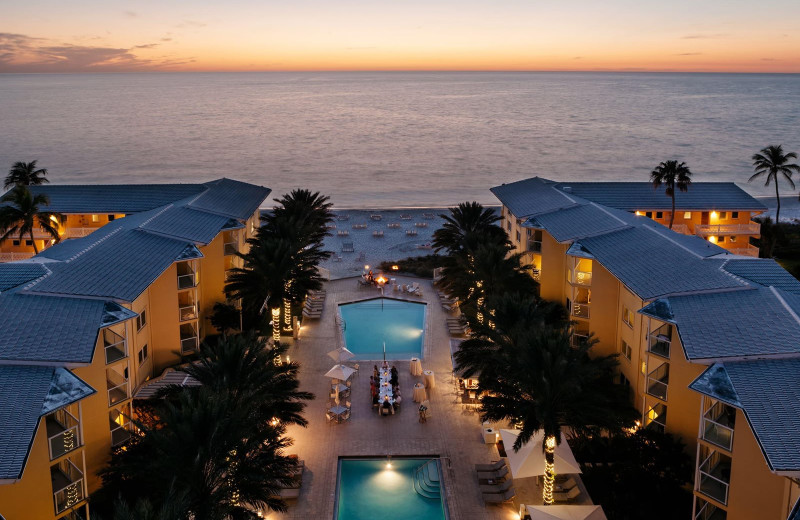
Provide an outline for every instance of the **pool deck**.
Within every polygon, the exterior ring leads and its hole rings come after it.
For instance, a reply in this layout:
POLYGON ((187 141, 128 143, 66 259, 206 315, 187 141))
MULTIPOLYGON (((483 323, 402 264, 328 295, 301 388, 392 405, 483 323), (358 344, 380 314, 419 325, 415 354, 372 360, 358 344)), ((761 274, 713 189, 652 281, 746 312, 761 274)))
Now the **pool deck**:
MULTIPOLYGON (((482 501, 473 464, 490 462, 500 459, 495 444, 484 444, 481 424, 476 413, 466 412, 457 401, 451 369, 448 331, 445 324, 446 314, 430 281, 398 276, 398 282, 409 283, 416 280, 423 288, 423 297, 418 297, 392 292, 390 296, 428 304, 422 363, 424 369, 435 371, 435 388, 428 392, 432 415, 426 423, 418 423, 417 404, 412 401, 413 385, 423 378, 410 375, 408 360, 393 363, 398 369, 403 401, 402 409, 395 415, 380 417, 372 410, 369 387, 372 364, 362 363, 360 371, 352 380, 352 414, 349 422, 328 425, 325 418, 331 382, 324 375, 334 363, 326 353, 342 345, 341 334, 335 322, 337 304, 381 296, 375 287, 359 287, 355 278, 336 280, 326 283, 327 295, 322 319, 304 322, 300 337, 288 351, 290 358, 301 363, 300 380, 302 389, 312 392, 318 397, 308 405, 305 415, 309 422, 308 428, 290 427, 288 434, 296 443, 290 451, 305 460, 306 468, 299 500, 289 502, 289 511, 283 514, 271 513, 266 519, 331 520, 334 513, 338 458, 360 456, 441 456, 450 520, 494 519, 517 519, 520 503, 541 505, 541 492, 533 478, 515 480, 516 500, 510 504, 485 506, 482 501)), ((580 482, 584 497, 588 497, 580 482)))

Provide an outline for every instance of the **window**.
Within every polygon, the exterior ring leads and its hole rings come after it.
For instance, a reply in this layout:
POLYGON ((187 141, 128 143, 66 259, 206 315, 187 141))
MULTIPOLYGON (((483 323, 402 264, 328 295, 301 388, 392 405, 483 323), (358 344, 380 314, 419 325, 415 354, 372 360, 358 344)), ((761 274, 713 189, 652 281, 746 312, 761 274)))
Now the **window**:
POLYGON ((690 220, 692 217, 692 213, 690 212, 684 212, 683 217, 686 220, 690 220))
POLYGON ((646 217, 651 218, 652 218, 653 214, 652 212, 646 212, 645 215, 646 217))
POLYGON ((532 231, 529 227, 526 231, 527 233, 527 237, 531 237, 532 233, 532 231))
POLYGON ((725 236, 719 236, 717 240, 717 243, 724 243, 725 239, 725 236))
POLYGON ((98 223, 99 221, 99 215, 95 214, 92 214, 91 218, 93 223, 98 223))
POLYGON ((731 219, 738 219, 739 217, 739 213, 738 211, 734 211, 732 212, 731 213, 731 219))
POLYGON ((30 240, 26 240, 25 242, 26 246, 32 246, 33 244, 34 243, 30 240))
POLYGON ((656 212, 656 219, 663 219, 663 212, 656 212))
POLYGON ((738 237, 735 236, 730 236, 729 238, 729 242, 734 243, 732 242, 736 242, 736 238, 738 237))
POLYGON ((507 224, 507 230, 510 231, 511 231, 511 229, 512 225, 510 221, 508 221, 507 224))
POLYGON ((723 211, 721 212, 720 213, 720 219, 727 219, 727 212, 723 211))
POLYGON ((626 376, 621 373, 619 373, 619 384, 628 388, 630 387, 630 382, 627 378, 626 376))
POLYGON ((146 309, 143 309, 141 313, 138 315, 136 319, 137 331, 141 331, 141 330, 147 323, 146 309))
POLYGON ((115 220, 115 215, 111 214, 113 215, 108 215, 108 221, 111 222, 115 220))
POLYGON ((148 358, 148 345, 146 344, 141 347, 138 353, 138 361, 139 365, 142 365, 148 358))
POLYGON ((21 244, 20 240, 13 240, 12 243, 15 246, 19 246, 21 244))
POLYGON ((620 351, 625 358, 629 361, 631 360, 632 354, 632 349, 628 343, 624 340, 621 340, 620 351))
POLYGON ((522 220, 518 219, 516 221, 517 226, 520 226, 521 225, 521 221, 522 220))
POLYGON ((633 311, 623 305, 622 321, 628 325, 629 327, 633 328, 634 324, 634 319, 635 319, 633 311))
POLYGON ((517 231, 516 234, 516 241, 519 242, 521 241, 521 235, 519 231, 517 231))

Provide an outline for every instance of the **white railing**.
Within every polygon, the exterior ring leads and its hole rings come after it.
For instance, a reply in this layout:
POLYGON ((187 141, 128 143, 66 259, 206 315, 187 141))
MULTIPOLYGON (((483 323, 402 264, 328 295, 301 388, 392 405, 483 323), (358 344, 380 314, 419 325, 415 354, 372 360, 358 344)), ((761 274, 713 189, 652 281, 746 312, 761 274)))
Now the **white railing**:
POLYGON ((649 336, 649 343, 648 350, 649 352, 660 356, 669 359, 670 355, 671 339, 665 335, 652 333, 649 336))
POLYGON ((572 283, 576 285, 590 286, 592 282, 592 272, 588 272, 575 270, 572 276, 572 283))
POLYGON ((540 253, 542 248, 542 244, 541 241, 536 241, 528 240, 527 243, 527 252, 540 253))
POLYGON ((684 224, 674 224, 672 227, 672 231, 682 234, 690 234, 688 226, 684 224))
POLYGON ((5 262, 10 262, 23 260, 31 258, 34 256, 33 252, 5 252, 0 254, 0 263, 5 262))
POLYGON ((759 248, 752 246, 748 247, 738 248, 731 248, 726 250, 732 254, 743 256, 758 257, 759 253, 759 248))
POLYGON ((59 468, 58 471, 70 483, 53 492, 55 511, 57 515, 74 506, 79 502, 84 499, 83 478, 83 474, 72 462, 67 459, 66 462, 68 464, 66 473, 59 468))
POLYGON ((108 391, 108 398, 109 406, 115 405, 129 397, 129 381, 126 380, 118 384, 114 382, 107 380, 108 391))
POLYGON ((663 433, 666 429, 667 409, 665 405, 658 403, 647 412, 645 419, 645 427, 657 430, 663 433))
POLYGON ((111 436, 111 443, 112 447, 117 446, 126 442, 130 439, 130 421, 120 413, 124 421, 121 425, 112 421, 111 436))
POLYGON ((657 368, 649 373, 647 379, 647 392, 648 394, 666 401, 667 399, 667 394, 669 375, 669 363, 664 363, 657 368))
POLYGON ((224 255, 235 255, 238 251, 238 240, 234 240, 232 241, 228 241, 224 243, 224 255))
POLYGON ((760 224, 756 223, 752 223, 748 224, 728 224, 706 225, 699 224, 695 226, 695 233, 700 236, 707 235, 735 235, 739 234, 756 235, 760 234, 760 224))
POLYGON ((112 363, 127 357, 127 346, 126 339, 122 336, 109 329, 104 329, 103 334, 104 345, 106 364, 112 363))
POLYGON ((180 341, 181 343, 181 352, 186 353, 196 351, 199 345, 199 338, 196 336, 189 337, 182 337, 180 341))
POLYGON ((64 408, 47 416, 46 421, 48 428, 64 428, 57 433, 48 437, 48 441, 50 460, 53 460, 80 447, 81 445, 80 440, 79 421, 64 408))
POLYGON ((68 227, 65 234, 67 238, 79 238, 84 237, 88 235, 100 227, 68 227))
POLYGON ((571 337, 571 345, 574 347, 580 347, 586 345, 589 339, 588 335, 573 333, 571 337))
POLYGON ((724 520, 726 517, 724 510, 721 510, 716 506, 708 502, 698 498, 699 501, 700 499, 703 503, 702 507, 699 509, 695 515, 695 520, 724 520))
POLYGON ((191 304, 191 305, 179 307, 179 313, 180 321, 186 321, 198 318, 197 317, 197 304, 191 304))
POLYGON ((731 452, 732 446, 732 439, 734 432, 734 427, 733 420, 729 420, 729 410, 735 412, 731 407, 720 402, 716 402, 713 406, 708 409, 703 416, 703 423, 702 438, 706 441, 725 449, 731 452))
POLYGON ((728 493, 729 489, 729 483, 713 474, 716 471, 722 466, 719 461, 711 468, 712 458, 719 458, 719 454, 713 450, 711 453, 699 467, 698 471, 700 475, 698 489, 703 494, 723 504, 727 504, 728 493))
POLYGON ((197 283, 197 277, 195 272, 179 275, 177 277, 178 289, 181 290, 196 287, 197 283))
POLYGON ((589 319, 590 317, 590 307, 588 304, 584 304, 574 303, 572 306, 572 316, 580 318, 589 319))

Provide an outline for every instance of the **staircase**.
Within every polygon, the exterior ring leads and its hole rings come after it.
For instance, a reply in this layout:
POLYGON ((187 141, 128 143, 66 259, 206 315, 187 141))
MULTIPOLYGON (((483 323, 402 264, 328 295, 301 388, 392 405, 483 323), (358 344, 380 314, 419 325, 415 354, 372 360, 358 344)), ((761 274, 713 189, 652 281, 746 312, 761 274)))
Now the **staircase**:
POLYGON ((415 492, 421 496, 428 499, 437 500, 441 500, 441 490, 440 477, 437 464, 435 459, 430 459, 414 470, 412 481, 415 492))

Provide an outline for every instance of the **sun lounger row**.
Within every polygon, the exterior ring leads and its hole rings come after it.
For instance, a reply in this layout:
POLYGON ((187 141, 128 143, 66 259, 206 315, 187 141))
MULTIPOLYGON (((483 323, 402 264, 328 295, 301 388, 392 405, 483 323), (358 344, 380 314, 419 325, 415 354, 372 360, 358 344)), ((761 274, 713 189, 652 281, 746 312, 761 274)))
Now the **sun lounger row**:
POLYGON ((457 318, 448 318, 446 321, 449 331, 451 335, 464 335, 468 334, 470 330, 468 324, 464 321, 462 317, 457 318))
POLYGON ((512 500, 516 494, 513 486, 513 482, 509 477, 509 469, 505 461, 502 459, 491 464, 475 464, 480 489, 484 503, 489 504, 501 504, 512 500), (491 483, 480 484, 481 480, 491 483))
POLYGON ((279 498, 284 500, 291 499, 299 499, 300 489, 302 485, 304 469, 304 460, 300 460, 296 462, 296 468, 293 475, 293 479, 291 483, 282 487, 281 488, 275 498, 279 498))
POLYGON ((326 296, 326 292, 323 290, 321 291, 313 291, 308 294, 303 309, 303 317, 311 319, 316 319, 320 318, 323 311, 326 296))

